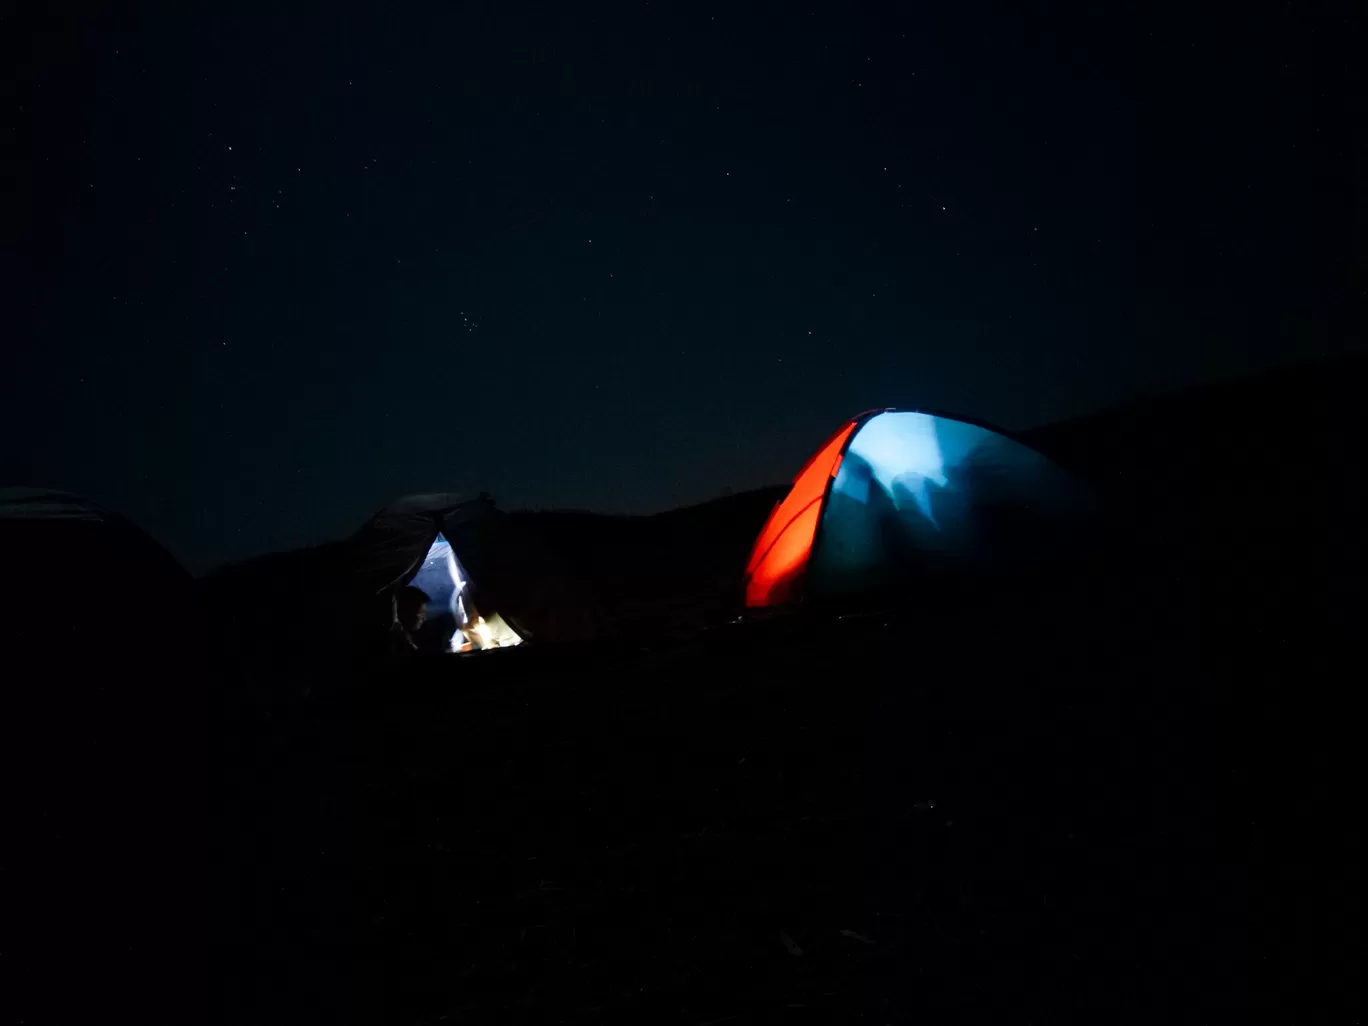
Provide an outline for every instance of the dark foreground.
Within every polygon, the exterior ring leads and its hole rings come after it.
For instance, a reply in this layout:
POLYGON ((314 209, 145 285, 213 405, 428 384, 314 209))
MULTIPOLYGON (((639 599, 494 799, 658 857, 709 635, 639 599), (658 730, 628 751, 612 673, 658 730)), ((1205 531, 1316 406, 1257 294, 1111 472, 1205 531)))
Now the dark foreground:
POLYGON ((1258 827, 1249 817, 1240 718, 1203 679, 1182 639, 1113 633, 1101 651, 1070 622, 1044 613, 1003 621, 988 614, 982 634, 933 615, 734 626, 697 643, 652 651, 512 651, 415 666, 348 700, 309 703, 277 718, 241 768, 226 876, 237 876, 219 960, 226 1022, 561 1023, 1227 1021, 1242 1018, 1251 998, 1250 857, 1258 827))
POLYGON ((235 914, 213 959, 227 1022, 490 1023, 968 1023, 1333 1021, 1354 998, 1362 943, 1353 837, 1357 803, 1341 795, 1359 749, 1349 711, 1362 668, 1362 365, 1327 373, 1279 374, 1038 435, 1036 442, 1093 481, 1109 504, 1112 530, 1104 558, 1073 585, 1051 581, 958 604, 911 592, 898 614, 841 620, 835 613, 714 629, 686 642, 493 652, 474 661, 425 663, 278 711, 235 762, 223 893, 235 914))
MULTIPOLYGON (((1036 439, 1098 485, 1114 518, 1105 557, 1085 575, 957 600, 912 581, 897 613, 852 617, 830 612, 681 633, 672 608, 652 640, 531 648, 362 671, 279 617, 261 633, 291 659, 248 657, 253 632, 169 630, 173 609, 194 605, 114 558, 96 559, 91 538, 10 545, 4 687, 5 818, 0 845, 10 988, 0 1020, 29 1023, 421 1024, 440 1023, 966 1023, 1339 1021, 1360 990, 1360 799, 1345 795, 1361 745, 1353 711, 1362 674, 1362 373, 1271 379, 1087 423, 1036 439), (74 579, 101 585, 99 615, 67 616, 74 579), (68 553, 71 574, 53 572, 54 551, 68 553)), ((662 545, 700 580, 655 582, 690 615, 709 608, 713 572, 738 560, 712 533, 671 529, 662 545)), ((627 547, 611 583, 621 623, 640 594, 627 547)), ((759 527, 738 516, 739 552, 759 527)), ((248 595, 254 607, 274 597, 265 581, 248 595)), ((587 564, 615 566, 603 541, 587 564)))

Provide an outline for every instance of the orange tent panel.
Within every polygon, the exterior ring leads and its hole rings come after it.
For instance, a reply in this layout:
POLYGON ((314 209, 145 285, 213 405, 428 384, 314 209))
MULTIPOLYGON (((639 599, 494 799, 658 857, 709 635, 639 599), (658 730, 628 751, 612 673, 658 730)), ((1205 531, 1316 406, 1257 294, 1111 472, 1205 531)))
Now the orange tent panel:
POLYGON ((839 468, 843 447, 857 423, 852 419, 823 445, 798 474, 788 495, 774 510, 760 533, 747 566, 746 605, 753 607, 784 603, 796 598, 796 588, 806 564, 817 529, 827 484, 839 468))

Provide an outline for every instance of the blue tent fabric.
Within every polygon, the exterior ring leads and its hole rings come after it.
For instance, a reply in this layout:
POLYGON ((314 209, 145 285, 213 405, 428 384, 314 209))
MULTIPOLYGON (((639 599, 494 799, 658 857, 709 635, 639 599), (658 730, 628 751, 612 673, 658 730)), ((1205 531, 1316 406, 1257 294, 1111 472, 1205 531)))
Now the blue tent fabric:
POLYGON ((996 429, 922 411, 884 410, 865 415, 850 436, 824 500, 807 566, 804 595, 808 599, 838 598, 865 592, 918 587, 1006 574, 1034 567, 1062 566, 1080 550, 1097 507, 1089 489, 1037 451, 996 429))

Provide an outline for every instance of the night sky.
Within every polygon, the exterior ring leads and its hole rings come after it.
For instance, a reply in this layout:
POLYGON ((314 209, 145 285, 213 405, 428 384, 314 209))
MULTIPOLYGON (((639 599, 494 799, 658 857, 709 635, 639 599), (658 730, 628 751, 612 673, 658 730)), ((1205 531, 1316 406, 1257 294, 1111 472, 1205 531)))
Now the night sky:
POLYGON ((1364 284, 1353 266, 1362 235, 1362 20, 1353 3, 1228 8, 1229 16, 1101 3, 1075 10, 1052 4, 662 4, 482 4, 270 6, 269 13, 198 13, 212 3, 29 13, 0 27, 24 63, 10 93, 8 324, 0 365, 0 482, 80 491, 132 517, 197 572, 227 560, 342 535, 391 498, 413 491, 489 490, 502 505, 647 512, 787 479, 842 418, 874 406, 929 406, 1021 429, 1153 391, 1357 345, 1364 284))

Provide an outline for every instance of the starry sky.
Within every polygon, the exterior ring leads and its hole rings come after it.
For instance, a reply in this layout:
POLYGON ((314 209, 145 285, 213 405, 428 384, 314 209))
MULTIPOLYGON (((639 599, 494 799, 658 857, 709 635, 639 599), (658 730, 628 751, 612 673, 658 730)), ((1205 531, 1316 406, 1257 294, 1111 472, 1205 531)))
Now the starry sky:
POLYGON ((355 4, 311 7, 189 4, 32 8, 3 32, 20 51, 10 101, 8 330, 0 361, 0 482, 77 490, 132 517, 197 573, 227 560, 342 535, 391 498, 413 491, 488 490, 503 505, 647 512, 787 479, 841 419, 872 406, 927 406, 1019 429, 1112 405, 1129 397, 1355 346, 1364 297, 1356 247, 1362 236, 1362 19, 1354 4, 1247 6, 1228 16, 1126 4, 914 3, 355 4))

